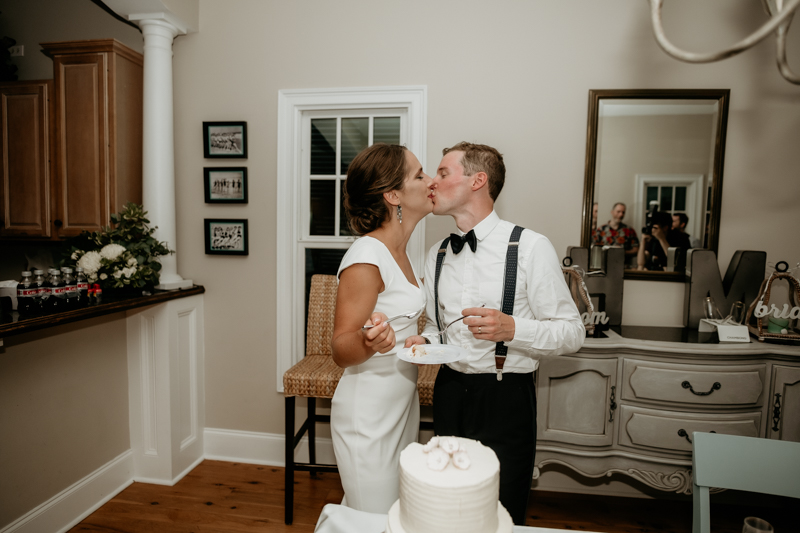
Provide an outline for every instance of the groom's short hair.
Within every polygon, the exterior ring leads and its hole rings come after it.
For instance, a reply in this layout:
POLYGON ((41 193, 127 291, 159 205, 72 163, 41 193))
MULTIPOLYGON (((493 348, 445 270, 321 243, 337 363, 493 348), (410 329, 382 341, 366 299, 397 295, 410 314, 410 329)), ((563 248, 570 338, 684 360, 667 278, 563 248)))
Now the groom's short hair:
POLYGON ((461 162, 465 175, 471 176, 478 172, 485 172, 488 178, 489 192, 491 198, 495 202, 503 187, 505 178, 505 167, 502 154, 494 148, 487 145, 465 142, 461 142, 451 147, 443 149, 443 156, 452 151, 460 151, 464 152, 461 162))

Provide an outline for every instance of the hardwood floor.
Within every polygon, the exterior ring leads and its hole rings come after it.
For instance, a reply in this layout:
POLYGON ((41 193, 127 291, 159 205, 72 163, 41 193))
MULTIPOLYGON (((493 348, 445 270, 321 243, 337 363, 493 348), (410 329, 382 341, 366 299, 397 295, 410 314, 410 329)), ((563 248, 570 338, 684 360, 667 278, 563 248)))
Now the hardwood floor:
MULTIPOLYGON (((294 522, 290 527, 283 524, 284 510, 284 468, 206 460, 173 487, 138 483, 133 484, 73 528, 70 532, 159 533, 281 532, 312 533, 322 507, 328 503, 340 503, 343 494, 338 475, 324 473, 313 479, 306 473, 296 473, 294 522)), ((691 501, 657 500, 577 495, 535 491, 530 500, 528 525, 582 531, 594 531, 610 533, 685 533, 691 531, 692 513, 691 501)), ((797 530, 797 512, 790 514, 788 500, 779 500, 779 507, 752 507, 737 505, 712 504, 712 532, 717 533, 741 533, 744 517, 754 515, 768 520, 779 533, 797 530)))

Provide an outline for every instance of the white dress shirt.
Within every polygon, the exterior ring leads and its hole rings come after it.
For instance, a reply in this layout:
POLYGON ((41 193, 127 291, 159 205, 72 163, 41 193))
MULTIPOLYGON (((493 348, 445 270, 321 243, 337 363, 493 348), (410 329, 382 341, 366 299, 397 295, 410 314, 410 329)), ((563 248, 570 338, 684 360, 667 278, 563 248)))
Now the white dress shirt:
MULTIPOLYGON (((503 372, 533 372, 538 366, 538 356, 578 352, 583 344, 585 333, 584 325, 565 281, 557 254, 547 238, 526 228, 520 238, 514 308, 515 334, 513 340, 505 343, 508 350, 503 372)), ((514 224, 501 219, 493 212, 473 228, 479 243, 474 254, 466 243, 460 254, 454 254, 448 244, 439 279, 439 316, 442 327, 460 317, 463 309, 482 306, 501 310, 507 250, 514 224)), ((447 330, 447 343, 461 346, 467 350, 468 356, 463 360, 448 364, 452 369, 464 373, 495 373, 495 342, 476 339, 462 320, 447 330)), ((425 289, 428 294, 426 312, 427 317, 426 332, 437 332, 434 292, 436 258, 441 245, 441 241, 428 251, 425 268, 425 289)))

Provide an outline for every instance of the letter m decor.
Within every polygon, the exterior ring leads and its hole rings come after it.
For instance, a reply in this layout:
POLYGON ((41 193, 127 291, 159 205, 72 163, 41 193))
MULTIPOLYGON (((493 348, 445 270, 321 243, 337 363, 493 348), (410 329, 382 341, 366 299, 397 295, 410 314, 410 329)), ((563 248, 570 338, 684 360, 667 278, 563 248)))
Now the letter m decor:
POLYGON ((713 297, 721 313, 724 317, 734 302, 741 301, 747 306, 758 296, 759 290, 765 276, 766 262, 766 252, 754 251, 736 251, 730 262, 724 279, 721 278, 716 255, 713 251, 705 249, 692 249, 688 251, 686 272, 687 282, 685 297, 684 313, 686 318, 686 327, 698 329, 699 321, 704 318, 703 303, 707 296, 713 297))

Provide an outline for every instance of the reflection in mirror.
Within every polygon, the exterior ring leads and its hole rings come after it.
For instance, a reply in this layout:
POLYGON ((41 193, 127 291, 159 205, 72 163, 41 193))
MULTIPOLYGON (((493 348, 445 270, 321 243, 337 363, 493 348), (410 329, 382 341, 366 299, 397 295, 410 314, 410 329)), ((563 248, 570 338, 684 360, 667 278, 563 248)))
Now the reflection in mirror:
POLYGON ((590 268, 601 268, 597 260, 604 245, 625 248, 626 279, 682 280, 687 248, 706 248, 717 251, 723 161, 729 90, 591 90, 589 96, 589 113, 582 235, 582 246, 592 247, 590 268))

